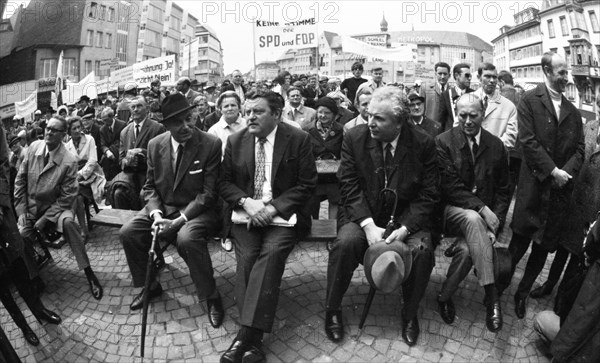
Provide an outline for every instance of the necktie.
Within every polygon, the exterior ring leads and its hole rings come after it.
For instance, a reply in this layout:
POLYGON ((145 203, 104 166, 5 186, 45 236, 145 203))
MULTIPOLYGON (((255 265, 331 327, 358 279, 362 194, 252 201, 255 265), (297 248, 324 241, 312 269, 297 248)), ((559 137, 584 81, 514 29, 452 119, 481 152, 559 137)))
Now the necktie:
POLYGON ((265 138, 259 139, 256 164, 255 168, 254 187, 254 194, 253 199, 258 200, 262 199, 263 187, 265 179, 265 156, 264 143, 268 140, 265 138))
POLYGON ((600 132, 597 136, 596 143, 598 145, 600 145, 600 132))
POLYGON ((45 153, 44 160, 44 167, 48 164, 49 160, 49 153, 47 153, 49 152, 45 153))
POLYGON ((177 152, 177 154, 175 166, 175 176, 177 176, 178 170, 182 160, 183 154, 183 145, 180 144, 178 147, 177 152))
POLYGON ((486 109, 487 109, 488 103, 488 97, 487 95, 485 96, 484 97, 483 103, 484 107, 484 114, 486 109))
POLYGON ((296 121, 296 117, 298 117, 299 113, 298 109, 294 109, 293 112, 293 120, 296 121))
POLYGON ((140 128, 140 127, 138 123, 135 127, 135 139, 137 140, 139 134, 140 128))
POLYGON ((394 159, 391 151, 392 147, 391 143, 388 143, 385 147, 385 157, 384 161, 385 169, 386 182, 386 186, 387 188, 387 183, 392 172, 393 172, 394 166, 394 159))
POLYGON ((471 136, 472 145, 473 161, 475 162, 476 157, 478 150, 478 145, 475 136, 471 136))

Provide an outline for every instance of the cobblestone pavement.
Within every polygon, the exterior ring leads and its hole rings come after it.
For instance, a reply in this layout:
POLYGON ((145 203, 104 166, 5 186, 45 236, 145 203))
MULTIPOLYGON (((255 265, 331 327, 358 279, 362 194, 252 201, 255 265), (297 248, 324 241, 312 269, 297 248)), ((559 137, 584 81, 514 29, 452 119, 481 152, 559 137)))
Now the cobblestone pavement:
MULTIPOLYGON (((546 351, 532 327, 535 313, 552 307, 552 299, 529 300, 526 318, 521 321, 515 317, 512 297, 523 272, 524 260, 520 263, 508 293, 503 296, 504 327, 497 335, 486 330, 483 291, 472 273, 462 284, 454 298, 457 309, 457 319, 453 325, 445 325, 437 311, 436 296, 441 287, 449 262, 442 252, 447 241, 436 249, 436 264, 420 310, 421 333, 417 346, 409 347, 401 339, 400 293, 377 293, 363 331, 359 333, 358 324, 369 288, 361 266, 357 271, 342 304, 347 336, 341 344, 333 344, 325 336, 323 324, 328 254, 324 243, 300 243, 290 255, 284 275, 276 321, 272 334, 265 336, 264 345, 268 362, 314 361, 319 362, 380 362, 395 361, 442 362, 460 361, 489 362, 527 361, 548 362, 546 351)), ((93 231, 87 247, 93 268, 104 287, 104 297, 98 302, 92 298, 83 272, 79 270, 67 244, 60 250, 52 250, 53 261, 41 273, 48 287, 42 298, 49 309, 59 312, 64 321, 59 325, 39 325, 19 296, 17 300, 31 326, 41 340, 39 348, 29 345, 6 311, 1 309, 0 322, 23 362, 140 362, 139 344, 141 313, 128 310, 134 294, 124 254, 118 240, 118 229, 97 226, 93 231)), ((199 304, 185 264, 172 246, 165 254, 173 259, 159 275, 166 292, 150 306, 148 321, 148 336, 146 340, 146 361, 217 362, 237 333, 239 316, 233 300, 235 254, 222 251, 219 244, 210 244, 210 249, 218 286, 226 308, 226 318, 222 328, 215 330, 208 323, 205 304, 199 304)), ((537 282, 545 281, 551 261, 547 261, 546 267, 537 282)))

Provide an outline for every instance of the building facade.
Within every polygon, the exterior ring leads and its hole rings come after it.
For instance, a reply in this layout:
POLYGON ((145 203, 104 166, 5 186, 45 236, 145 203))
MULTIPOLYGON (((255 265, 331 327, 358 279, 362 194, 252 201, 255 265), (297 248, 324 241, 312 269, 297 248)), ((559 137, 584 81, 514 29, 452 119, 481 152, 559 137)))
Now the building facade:
POLYGON ((210 81, 219 83, 223 81, 223 50, 219 39, 215 31, 206 24, 196 26, 195 31, 195 35, 199 40, 199 56, 198 65, 194 74, 200 83, 210 81))

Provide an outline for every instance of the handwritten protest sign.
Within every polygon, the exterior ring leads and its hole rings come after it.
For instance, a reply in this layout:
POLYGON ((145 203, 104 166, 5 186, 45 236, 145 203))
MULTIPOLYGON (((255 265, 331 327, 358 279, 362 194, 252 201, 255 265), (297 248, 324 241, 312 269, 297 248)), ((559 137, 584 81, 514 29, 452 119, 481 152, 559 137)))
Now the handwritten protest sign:
POLYGON ((314 17, 291 22, 268 21, 256 20, 254 24, 255 30, 255 43, 256 50, 293 49, 297 48, 318 47, 317 23, 314 17))
POLYGON ((176 83, 175 55, 167 55, 169 56, 160 57, 133 64, 133 79, 138 88, 149 87, 151 82, 154 80, 160 80, 163 85, 170 86, 174 86, 176 83))
POLYGON ((24 117, 25 121, 29 121, 33 120, 33 115, 37 107, 37 89, 32 94, 23 101, 15 102, 15 110, 17 115, 24 117))

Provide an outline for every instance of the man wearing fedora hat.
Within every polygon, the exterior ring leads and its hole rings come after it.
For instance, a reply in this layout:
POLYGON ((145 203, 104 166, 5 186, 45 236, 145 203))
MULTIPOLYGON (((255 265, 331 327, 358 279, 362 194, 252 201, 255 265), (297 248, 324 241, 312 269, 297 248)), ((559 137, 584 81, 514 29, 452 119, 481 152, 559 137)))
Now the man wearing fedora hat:
POLYGON ((420 331, 417 316, 419 304, 425 292, 434 263, 434 246, 431 239, 432 215, 439 198, 439 180, 434 139, 409 124, 408 102, 402 91, 395 87, 382 87, 374 91, 368 110, 368 124, 356 126, 348 131, 344 137, 341 154, 341 164, 337 175, 340 182, 341 200, 338 212, 338 234, 331 249, 328 262, 325 328, 328 338, 335 342, 340 341, 344 335, 341 307, 342 299, 352 279, 352 275, 369 247, 384 239, 384 227, 393 230, 385 241, 405 244, 412 253, 412 270, 403 280, 403 320, 402 337, 408 345, 415 345, 420 331))
POLYGON ((89 106, 90 98, 86 95, 82 95, 79 100, 77 104, 78 108, 77 116, 84 117, 84 116, 90 114, 93 118, 95 115, 95 110, 94 108, 89 106))
MULTIPOLYGON (((159 227, 159 237, 175 241, 178 252, 188 266, 192 280, 196 286, 199 299, 207 301, 209 322, 216 328, 222 324, 224 313, 220 296, 217 289, 213 275, 213 268, 207 246, 208 237, 218 223, 218 218, 214 206, 216 198, 216 185, 221 157, 221 143, 219 139, 195 128, 190 105, 182 94, 176 93, 166 97, 161 107, 163 118, 162 123, 168 131, 151 140, 148 144, 147 162, 148 166, 146 182, 141 193, 146 204, 137 216, 122 227, 120 233, 120 239, 124 249, 135 287, 144 287, 146 272, 147 253, 152 241, 150 227, 159 227)), ((149 297, 154 298, 160 296, 163 288, 154 278, 150 285, 149 297)), ((131 310, 139 310, 143 304, 143 290, 133 300, 130 306, 131 310)))
POLYGON ((510 202, 508 154, 501 140, 481 127, 485 111, 483 101, 472 93, 461 96, 457 101, 457 117, 459 125, 442 134, 436 139, 441 180, 441 197, 444 208, 443 216, 446 232, 460 236, 453 250, 452 261, 448 269, 446 280, 443 284, 438 300, 440 314, 446 323, 451 324, 455 317, 455 308, 451 297, 474 264, 479 282, 485 289, 486 325, 489 331, 496 332, 502 328, 503 321, 501 307, 497 290, 494 271, 494 250, 493 245, 505 219, 510 202))

